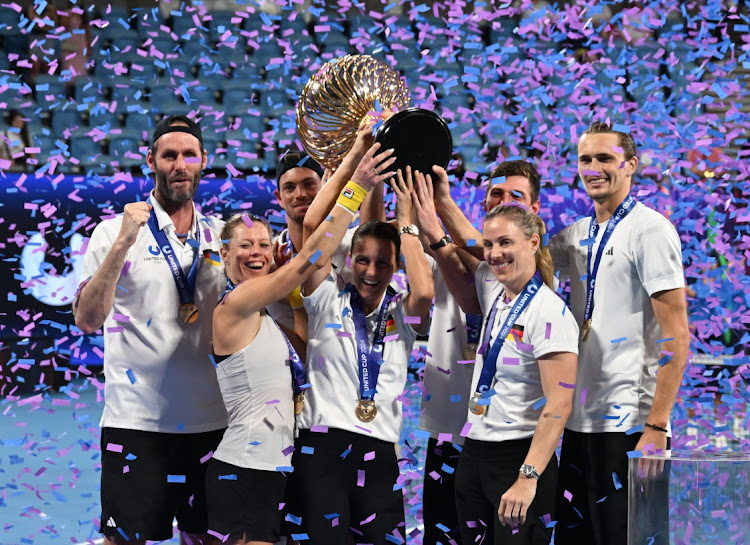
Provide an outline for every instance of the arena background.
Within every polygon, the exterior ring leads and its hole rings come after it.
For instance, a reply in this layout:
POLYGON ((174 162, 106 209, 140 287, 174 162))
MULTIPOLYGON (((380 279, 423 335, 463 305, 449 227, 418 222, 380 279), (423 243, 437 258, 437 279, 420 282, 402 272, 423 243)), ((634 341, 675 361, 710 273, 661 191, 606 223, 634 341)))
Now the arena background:
MULTIPOLYGON (((676 448, 748 451, 748 358, 750 214, 747 209, 750 119, 750 19, 746 2, 547 3, 543 2, 327 2, 228 3, 195 1, 191 3, 0 4, 0 100, 6 120, 10 110, 19 110, 26 119, 30 142, 12 161, 0 160, 0 404, 0 543, 80 542, 98 539, 99 417, 102 403, 101 338, 83 335, 74 327, 69 306, 78 283, 85 240, 99 220, 121 211, 124 203, 145 198, 152 185, 145 162, 148 135, 161 114, 183 112, 201 120, 210 162, 196 198, 204 212, 224 217, 243 209, 267 215, 279 229, 284 221, 274 202, 272 170, 280 150, 296 143, 294 103, 307 80, 324 62, 348 53, 373 55, 400 71, 411 89, 412 105, 436 110, 450 123, 456 154, 451 166, 456 198, 475 220, 492 165, 507 158, 534 160, 543 177, 541 215, 553 233, 591 209, 577 177, 575 146, 578 136, 592 120, 608 120, 635 136, 641 163, 633 191, 638 199, 668 216, 680 233, 689 298, 692 356, 673 416, 676 448)), ((416 348, 407 393, 401 451, 411 543, 420 543, 422 459, 425 435, 415 429, 419 408, 421 351, 416 348)))

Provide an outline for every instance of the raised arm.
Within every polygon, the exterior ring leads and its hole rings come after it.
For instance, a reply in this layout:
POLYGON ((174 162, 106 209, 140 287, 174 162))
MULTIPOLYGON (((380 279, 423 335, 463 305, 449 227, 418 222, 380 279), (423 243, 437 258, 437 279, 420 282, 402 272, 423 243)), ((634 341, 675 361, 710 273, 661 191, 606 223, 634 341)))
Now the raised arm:
POLYGON ((121 227, 117 237, 98 269, 89 280, 81 289, 73 305, 76 326, 85 333, 92 333, 100 328, 113 307, 116 289, 126 258, 128 250, 136 241, 139 231, 148 221, 152 206, 145 202, 136 202, 125 205, 121 227))
POLYGON ((379 175, 375 169, 383 154, 373 157, 379 145, 375 145, 365 155, 363 161, 365 168, 354 173, 353 180, 357 185, 350 198, 341 197, 337 203, 345 202, 334 207, 322 223, 308 238, 298 254, 285 265, 265 276, 241 283, 225 299, 223 303, 214 315, 214 319, 242 320, 269 304, 287 296, 298 286, 304 283, 307 289, 314 290, 330 271, 330 258, 339 245, 353 217, 366 193, 389 174, 379 175))
MULTIPOLYGON (((419 332, 427 321, 434 294, 434 281, 431 268, 425 256, 419 237, 408 233, 400 234, 401 242, 401 251, 404 258, 406 274, 409 281, 410 291, 405 300, 404 307, 406 315, 420 317, 420 324, 411 324, 414 330, 419 332)), ((412 224, 412 206, 414 189, 410 166, 406 168, 406 176, 399 170, 392 186, 397 198, 396 211, 397 226, 399 230, 412 224)))
MULTIPOLYGON (((556 448, 571 410, 577 367, 577 355, 569 352, 559 352, 546 355, 538 359, 543 390, 546 402, 538 422, 524 463, 534 466, 540 474, 545 470, 556 448)), ((517 480, 502 496, 498 511, 499 520, 504 525, 516 525, 525 523, 528 508, 536 495, 537 479, 528 478, 519 474, 517 480)))
MULTIPOLYGON (((394 174, 386 170, 396 159, 392 155, 392 150, 386 150, 379 154, 380 144, 375 143, 364 155, 352 175, 351 181, 369 191, 380 183, 391 178, 394 174)), ((330 272, 330 258, 325 266, 315 271, 303 282, 303 292, 306 296, 313 293, 330 272)), ((341 202, 348 190, 346 189, 341 191, 334 210, 342 207, 341 202)), ((352 215, 347 219, 350 223, 352 215)))
MULTIPOLYGON (((327 217, 344 187, 351 179, 358 165, 374 141, 372 136, 371 123, 362 124, 352 148, 344 158, 339 166, 331 175, 311 204, 306 213, 303 222, 303 243, 307 238, 323 221, 327 217)), ((363 203, 363 212, 367 205, 363 203)))
POLYGON ((482 260, 481 234, 471 223, 451 196, 449 182, 446 171, 438 166, 434 166, 434 199, 435 207, 444 225, 455 244, 473 254, 478 258, 482 260), (468 241, 475 241, 471 246, 468 241))
POLYGON ((469 264, 468 267, 459 256, 457 245, 450 243, 441 245, 441 241, 445 236, 445 232, 438 219, 434 203, 432 181, 430 176, 426 177, 418 171, 415 176, 415 188, 413 202, 419 227, 421 231, 432 246, 432 253, 438 265, 449 290, 456 299, 464 312, 468 314, 482 314, 474 285, 474 273, 480 261, 468 254, 464 256, 469 264))

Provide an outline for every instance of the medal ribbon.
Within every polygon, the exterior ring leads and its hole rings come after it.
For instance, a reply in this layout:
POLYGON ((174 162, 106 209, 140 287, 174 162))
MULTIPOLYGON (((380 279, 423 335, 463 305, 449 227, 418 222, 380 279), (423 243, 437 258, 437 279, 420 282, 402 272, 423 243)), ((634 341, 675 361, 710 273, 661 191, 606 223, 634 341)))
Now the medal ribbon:
MULTIPOLYGON (((588 245, 587 270, 587 296, 584 317, 584 322, 590 319, 592 315, 594 306, 593 295, 594 295, 595 283, 604 249, 616 227, 629 213, 634 208, 635 200, 630 194, 616 209, 603 234, 602 239, 598 247, 592 270, 592 251, 594 242, 588 245)), ((594 213, 591 217, 588 240, 595 239, 599 230, 599 224, 594 213)))
MULTIPOLYGON (((162 254, 166 260, 172 275, 179 294, 181 304, 193 303, 196 283, 199 258, 199 253, 198 248, 194 249, 193 261, 187 275, 186 276, 176 256, 172 246, 167 236, 163 231, 158 229, 156 217, 152 203, 152 209, 149 216, 148 225, 159 247, 162 254)), ((200 231, 196 225, 196 240, 200 246, 200 231)))
MULTIPOLYGON (((507 336, 520 315, 531 301, 543 283, 540 273, 537 271, 527 283, 519 294, 484 360, 482 369, 476 389, 477 394, 489 390, 496 372, 496 367, 498 356, 507 336)), ((483 342, 479 352, 484 356, 496 317, 498 304, 505 293, 503 289, 494 302, 491 312, 485 326, 485 332, 483 342)))
POLYGON ((387 309, 394 294, 386 292, 377 318, 375 334, 371 346, 368 333, 362 298, 351 283, 347 288, 350 293, 350 299, 352 311, 352 318, 354 322, 360 384, 360 400, 370 400, 374 398, 384 346, 384 340, 387 323, 387 309))

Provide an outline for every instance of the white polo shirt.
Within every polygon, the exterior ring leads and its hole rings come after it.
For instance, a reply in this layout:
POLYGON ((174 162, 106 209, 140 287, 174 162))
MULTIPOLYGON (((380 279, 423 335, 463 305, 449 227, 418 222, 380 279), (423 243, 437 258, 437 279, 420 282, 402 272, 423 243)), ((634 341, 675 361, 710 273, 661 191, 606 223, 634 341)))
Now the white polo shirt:
POLYGON ((463 440, 460 434, 465 424, 470 396, 474 363, 467 363, 464 353, 467 343, 466 318, 458 303, 450 293, 435 261, 430 255, 426 255, 432 269, 435 288, 434 303, 424 371, 420 421, 418 426, 436 438, 441 433, 451 433, 453 443, 461 444, 463 440))
MULTIPOLYGON (((100 426, 167 433, 196 433, 220 429, 227 425, 227 417, 213 366, 210 360, 213 310, 225 285, 219 256, 221 220, 206 217, 194 211, 201 234, 195 298, 199 311, 198 320, 191 324, 184 323, 178 316, 180 300, 170 269, 147 224, 141 228, 133 245, 127 252, 126 263, 117 285, 113 307, 103 324, 104 340, 105 403, 100 426), (213 260, 204 259, 204 251, 213 255, 213 260)), ((115 242, 122 223, 122 214, 115 218, 104 220, 94 229, 84 257, 83 280, 95 273, 115 242)), ((152 199, 158 227, 165 232, 186 274, 192 263, 195 250, 189 243, 184 244, 176 237, 173 222, 156 200, 152 199)), ((195 241, 195 222, 188 237, 195 241)))
MULTIPOLYGON (((468 422, 472 424, 467 437, 472 439, 497 442, 532 437, 544 405, 544 397, 538 359, 548 354, 559 352, 578 353, 578 328, 570 312, 560 298, 547 285, 542 285, 536 294, 517 319, 498 356, 496 370, 491 388, 495 393, 491 397, 485 413, 479 417, 468 411, 468 422)), ((486 262, 481 262, 475 274, 475 285, 485 322, 480 339, 484 339, 486 327, 492 327, 487 352, 498 334, 518 296, 507 304, 500 300, 493 325, 487 323, 494 301, 505 288, 496 278, 486 262)), ((484 361, 483 357, 478 354, 473 377, 471 391, 476 391, 484 361)))
MULTIPOLYGON (((331 262, 333 269, 347 282, 352 282, 351 264, 349 256, 350 255, 352 238, 356 228, 349 228, 339 246, 332 255, 331 262)), ((294 314, 288 299, 283 299, 270 304, 266 307, 269 313, 274 319, 278 323, 283 325, 290 329, 294 329, 294 314)), ((277 237, 274 241, 274 244, 292 243, 288 235, 288 229, 284 229, 277 237)))
MULTIPOLYGON (((663 335, 654 315, 651 297, 655 293, 684 287, 681 250, 678 234, 670 222, 660 214, 637 202, 633 209, 616 227, 604 251, 596 281, 591 332, 587 341, 581 342, 577 381, 572 413, 565 427, 578 432, 624 432, 635 426, 644 424, 651 407, 656 387, 656 376, 663 335)), ((551 238, 549 249, 561 279, 569 278, 571 282, 571 309, 579 325, 583 319, 586 301, 587 247, 580 244, 588 237, 590 218, 583 218, 551 238)), ((592 249, 592 259, 596 255, 606 224, 602 224, 592 249)))
MULTIPOLYGON (((393 330, 389 327, 383 352, 384 363, 380 367, 374 399, 378 412, 374 420, 368 423, 360 421, 354 413, 360 398, 360 382, 357 362, 356 337, 349 293, 344 291, 345 284, 337 279, 336 273, 332 272, 311 295, 303 298, 308 317, 307 378, 311 386, 306 392, 305 408, 297 420, 299 429, 309 429, 314 426, 324 426, 350 431, 394 443, 399 441, 402 413, 402 402, 400 398, 406 383, 408 361, 417 335, 409 324, 404 323, 403 297, 399 294, 391 300, 388 310, 388 318, 393 320, 393 330)), ((368 333, 372 341, 381 304, 366 317, 368 333)))

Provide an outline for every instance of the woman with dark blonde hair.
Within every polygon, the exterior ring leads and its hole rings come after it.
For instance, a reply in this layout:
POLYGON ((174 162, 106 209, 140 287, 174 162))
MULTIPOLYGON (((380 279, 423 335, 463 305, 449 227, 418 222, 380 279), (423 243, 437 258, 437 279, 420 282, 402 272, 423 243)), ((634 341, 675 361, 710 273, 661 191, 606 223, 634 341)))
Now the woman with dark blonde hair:
POLYGON ((329 266, 331 256, 337 248, 365 195, 388 174, 380 175, 375 169, 385 170, 391 164, 390 151, 376 155, 374 146, 364 156, 349 183, 357 192, 342 192, 333 210, 288 263, 272 272, 273 254, 272 234, 267 221, 256 216, 240 215, 229 220, 221 234, 222 240, 221 256, 227 277, 227 288, 213 314, 213 350, 218 380, 229 418, 229 425, 208 467, 206 481, 209 524, 212 533, 227 542, 241 544, 270 544, 279 540, 281 517, 279 505, 284 502, 287 472, 292 471, 291 456, 294 443, 295 414, 299 413, 304 402, 304 354, 297 356, 302 344, 293 345, 293 332, 281 328, 265 311, 266 305, 286 297, 315 271, 329 266))
MULTIPOLYGON (((434 255, 450 290, 466 313, 481 314, 485 316, 474 371, 468 417, 469 431, 456 469, 456 501, 463 543, 485 542, 497 544, 548 544, 552 535, 545 521, 554 520, 557 462, 554 452, 571 409, 577 367, 578 327, 570 312, 553 290, 553 268, 549 253, 542 243, 546 231, 541 219, 523 206, 513 203, 494 207, 484 219, 482 238, 484 262, 451 244, 437 245, 434 255)), ((445 235, 434 207, 432 177, 417 176, 414 204, 421 229, 431 244, 438 243, 445 235)), ((436 171, 440 184, 445 171, 436 171)))

